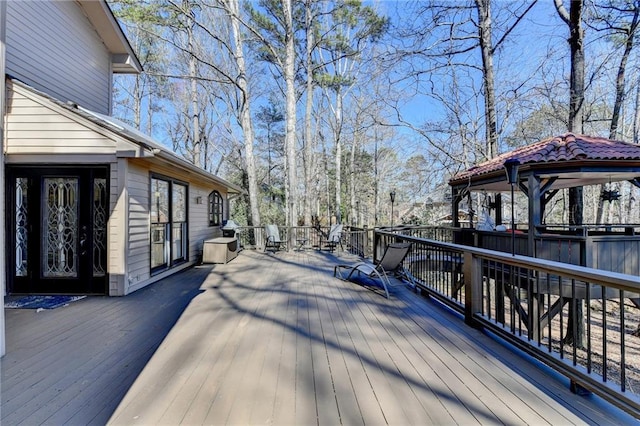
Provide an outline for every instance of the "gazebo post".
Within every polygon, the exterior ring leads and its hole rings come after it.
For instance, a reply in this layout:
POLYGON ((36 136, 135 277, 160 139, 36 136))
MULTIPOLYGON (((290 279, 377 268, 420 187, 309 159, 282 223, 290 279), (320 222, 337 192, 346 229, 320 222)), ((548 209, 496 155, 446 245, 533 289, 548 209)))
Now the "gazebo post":
POLYGON ((529 221, 528 230, 528 255, 534 257, 536 256, 535 249, 535 238, 537 234, 537 226, 541 224, 541 205, 542 203, 540 185, 540 180, 533 174, 528 175, 528 189, 527 193, 528 203, 528 223, 529 221))
POLYGON ((460 199, 458 192, 455 187, 452 187, 452 223, 453 227, 458 228, 460 227, 460 224, 458 216, 458 211, 459 207, 460 199))

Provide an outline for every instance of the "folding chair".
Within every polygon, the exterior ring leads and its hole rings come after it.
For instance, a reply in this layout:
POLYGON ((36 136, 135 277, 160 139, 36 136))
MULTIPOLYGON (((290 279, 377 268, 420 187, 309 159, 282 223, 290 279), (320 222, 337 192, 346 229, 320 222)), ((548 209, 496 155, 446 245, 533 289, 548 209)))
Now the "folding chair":
POLYGON ((386 297, 389 298, 389 293, 388 289, 391 285, 389 278, 389 274, 401 272, 414 284, 411 274, 406 273, 402 264, 403 261, 411 249, 411 243, 392 243, 387 246, 381 259, 375 264, 368 262, 361 262, 354 265, 336 265, 334 268, 334 277, 339 275, 340 279, 349 281, 356 271, 358 275, 365 274, 368 278, 380 280, 385 291, 386 297), (345 278, 343 274, 343 270, 350 270, 349 275, 345 278))
POLYGON ((341 241, 343 226, 342 224, 336 224, 332 225, 326 243, 329 247, 330 251, 333 252, 338 244, 344 249, 341 241))
POLYGON ((266 240, 264 249, 265 253, 269 247, 274 248, 274 252, 275 251, 279 250, 282 243, 284 242, 280 239, 279 230, 277 225, 269 224, 264 227, 266 235, 266 240))

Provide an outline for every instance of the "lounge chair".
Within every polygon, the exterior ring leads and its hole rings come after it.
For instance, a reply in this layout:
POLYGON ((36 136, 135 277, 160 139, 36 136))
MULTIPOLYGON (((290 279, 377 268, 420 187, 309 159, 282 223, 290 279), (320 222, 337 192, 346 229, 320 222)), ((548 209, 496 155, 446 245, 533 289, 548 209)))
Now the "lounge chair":
POLYGON ((355 265, 338 265, 334 267, 334 277, 338 276, 344 280, 350 280, 356 271, 358 275, 365 274, 368 278, 380 280, 384 288, 386 297, 389 298, 389 293, 388 289, 391 285, 389 278, 389 274, 402 273, 415 285, 410 274, 406 273, 402 264, 403 261, 411 249, 411 243, 392 243, 387 246, 381 259, 375 264, 368 262, 362 262, 355 265), (344 277, 343 271, 350 270, 348 276, 344 277))
POLYGON ((278 225, 269 224, 271 225, 265 225, 264 230, 265 228, 266 238, 264 250, 266 252, 269 247, 273 248, 275 251, 279 250, 283 242, 280 238, 278 225))
POLYGON ((338 244, 344 249, 341 241, 343 225, 341 224, 332 225, 329 234, 327 238, 326 244, 329 248, 332 253, 338 244))

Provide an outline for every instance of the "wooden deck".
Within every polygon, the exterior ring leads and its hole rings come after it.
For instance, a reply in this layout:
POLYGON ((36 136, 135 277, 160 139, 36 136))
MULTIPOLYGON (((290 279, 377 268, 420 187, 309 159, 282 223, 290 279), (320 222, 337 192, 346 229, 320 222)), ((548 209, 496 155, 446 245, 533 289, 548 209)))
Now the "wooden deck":
POLYGON ((51 311, 7 310, 7 355, 2 359, 1 414, 2 425, 69 424, 323 424, 630 424, 633 419, 594 396, 582 397, 569 393, 567 380, 510 350, 483 333, 467 327, 459 316, 401 286, 393 288, 390 301, 368 289, 332 278, 333 266, 341 255, 312 252, 265 254, 246 250, 228 265, 200 265, 123 298, 91 297, 51 311))

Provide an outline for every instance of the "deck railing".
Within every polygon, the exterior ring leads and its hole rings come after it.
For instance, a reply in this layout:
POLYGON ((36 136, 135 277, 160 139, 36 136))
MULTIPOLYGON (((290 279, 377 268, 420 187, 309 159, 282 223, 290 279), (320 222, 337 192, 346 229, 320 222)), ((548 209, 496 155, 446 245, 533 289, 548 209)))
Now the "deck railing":
MULTIPOLYGON (((294 250, 314 248, 317 249, 327 249, 326 241, 330 230, 329 226, 320 227, 302 226, 291 227, 278 226, 279 234, 282 241, 282 249, 287 250, 294 250)), ((372 257, 373 228, 360 228, 349 226, 344 226, 339 247, 350 253, 363 257, 372 257)), ((263 227, 251 227, 245 226, 238 228, 237 236, 240 241, 241 247, 245 248, 262 250, 265 246, 266 239, 266 235, 263 227)))
MULTIPOLYGON (((405 226, 377 228, 360 227, 345 225, 342 234, 342 247, 349 252, 365 258, 372 258, 374 247, 373 237, 375 229, 379 229, 405 235, 448 242, 454 242, 454 236, 456 228, 439 226, 405 226)), ((323 226, 319 228, 310 226, 298 226, 294 227, 278 226, 280 237, 283 242, 282 249, 312 248, 320 249, 330 230, 330 226, 323 226), (293 233, 294 238, 290 240, 288 236, 293 233)), ((255 227, 243 226, 238 229, 238 237, 242 247, 252 249, 264 249, 266 236, 263 226, 255 227)))
MULTIPOLYGON (((409 241, 414 245, 405 262, 405 268, 417 284, 420 292, 441 302, 462 314, 469 325, 489 330, 568 377, 574 389, 592 391, 640 419, 640 310, 636 304, 640 299, 640 281, 638 277, 588 268, 570 264, 451 243, 456 237, 452 228, 436 227, 402 227, 379 229, 345 227, 342 238, 343 249, 359 256, 378 259, 389 242, 409 241)), ((279 228, 282 241, 292 241, 298 246, 285 248, 323 248, 323 235, 328 235, 329 227, 318 228, 304 227, 279 228)), ((262 228, 243 227, 238 235, 244 248, 263 248, 265 235, 262 228)))
POLYGON ((640 418, 640 311, 632 300, 640 296, 640 281, 638 277, 604 271, 558 262, 425 239, 399 233, 379 230, 374 237, 375 258, 379 257, 387 243, 398 241, 413 242, 413 250, 405 261, 405 267, 415 280, 421 292, 437 299, 463 314, 466 322, 472 326, 487 329, 570 378, 573 389, 591 391, 640 418))

